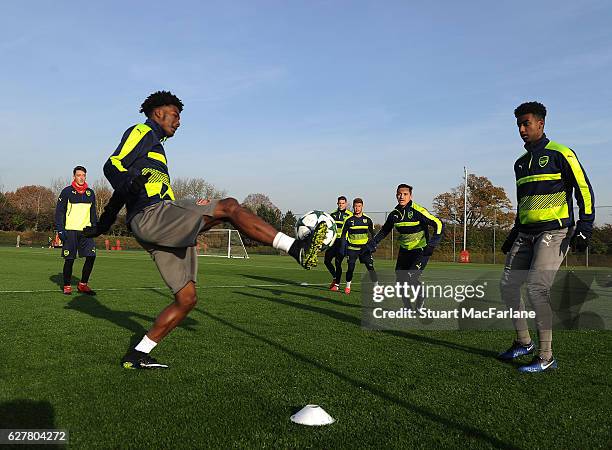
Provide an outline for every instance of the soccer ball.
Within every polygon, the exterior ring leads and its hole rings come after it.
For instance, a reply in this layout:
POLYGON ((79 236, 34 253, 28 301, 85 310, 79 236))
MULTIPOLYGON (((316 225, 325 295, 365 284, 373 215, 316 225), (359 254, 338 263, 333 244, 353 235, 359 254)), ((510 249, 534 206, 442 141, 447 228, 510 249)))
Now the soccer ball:
POLYGON ((327 232, 321 250, 325 250, 332 246, 336 238, 337 227, 335 221, 328 213, 319 210, 316 210, 308 212, 298 219, 295 226, 295 231, 297 239, 303 239, 309 235, 314 230, 318 223, 325 222, 327 226, 327 232))

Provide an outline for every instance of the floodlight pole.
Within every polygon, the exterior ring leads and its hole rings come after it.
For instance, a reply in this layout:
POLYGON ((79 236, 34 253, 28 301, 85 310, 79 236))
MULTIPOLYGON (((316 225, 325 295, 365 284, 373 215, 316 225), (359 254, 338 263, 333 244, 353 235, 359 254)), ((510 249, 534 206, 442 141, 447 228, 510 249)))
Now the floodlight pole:
POLYGON ((466 250, 467 228, 467 190, 468 174, 467 169, 464 165, 464 229, 463 244, 463 248, 464 252, 466 250))
POLYGON ((496 253, 495 255, 496 249, 496 216, 497 208, 494 208, 494 213, 493 232, 493 264, 497 263, 496 262, 496 253))
POLYGON ((456 262, 456 213, 454 214, 453 225, 453 262, 456 262))
POLYGON ((457 210, 456 197, 454 197, 453 200, 453 210, 451 213, 451 219, 453 222, 453 262, 456 262, 456 227, 458 218, 457 214, 457 210))

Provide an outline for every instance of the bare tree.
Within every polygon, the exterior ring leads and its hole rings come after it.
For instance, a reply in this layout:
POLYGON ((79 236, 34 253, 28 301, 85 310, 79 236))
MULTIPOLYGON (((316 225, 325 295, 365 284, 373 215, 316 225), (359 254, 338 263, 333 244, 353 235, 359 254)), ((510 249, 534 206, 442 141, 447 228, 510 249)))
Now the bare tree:
POLYGON ((113 191, 107 180, 103 178, 100 178, 95 180, 91 186, 95 193, 96 201, 96 209, 97 215, 99 218, 112 195, 113 191))
POLYGON ((247 208, 256 213, 261 206, 264 206, 278 212, 280 215, 280 209, 274 204, 272 202, 268 196, 260 193, 252 193, 247 196, 242 203, 242 206, 247 208))
POLYGON ((197 199, 201 198, 208 199, 216 199, 225 198, 228 193, 224 190, 220 190, 210 183, 201 178, 185 178, 177 177, 172 183, 172 189, 176 199, 183 199, 192 198, 197 199))
POLYGON ((60 194, 63 189, 71 184, 72 180, 68 177, 64 178, 60 177, 55 177, 57 178, 53 178, 51 182, 50 189, 53 193, 56 198, 59 197, 60 194))

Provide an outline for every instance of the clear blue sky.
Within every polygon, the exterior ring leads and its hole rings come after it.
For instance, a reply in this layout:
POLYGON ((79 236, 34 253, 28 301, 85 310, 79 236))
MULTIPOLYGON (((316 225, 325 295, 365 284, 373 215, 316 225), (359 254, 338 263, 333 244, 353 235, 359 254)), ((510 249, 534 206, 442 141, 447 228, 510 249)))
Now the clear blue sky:
POLYGON ((138 112, 141 101, 154 90, 170 89, 185 101, 181 130, 165 145, 172 177, 201 177, 241 200, 249 193, 264 192, 283 210, 333 209, 338 194, 364 197, 366 211, 392 209, 395 185, 403 181, 415 185, 415 199, 428 208, 434 196, 460 183, 463 166, 505 188, 514 201, 513 161, 523 152, 512 111, 522 101, 539 100, 548 107, 547 136, 576 150, 593 184, 598 204, 612 205, 609 177, 612 170, 612 3, 605 1, 464 2, 349 1, 87 2, 12 2, 3 4, 0 48, 2 97, 0 117, 4 132, 1 144, 0 185, 7 191, 25 184, 49 184, 54 177, 68 176, 76 163, 88 167, 90 181, 102 177, 102 167, 126 128, 142 120, 138 112))

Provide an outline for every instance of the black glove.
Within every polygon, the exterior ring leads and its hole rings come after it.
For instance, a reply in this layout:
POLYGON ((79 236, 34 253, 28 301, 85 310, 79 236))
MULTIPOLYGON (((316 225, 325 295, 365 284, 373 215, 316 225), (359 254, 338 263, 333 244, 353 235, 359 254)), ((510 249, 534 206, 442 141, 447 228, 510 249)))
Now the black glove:
POLYGON ((377 248, 377 243, 372 239, 364 246, 361 253, 369 253, 371 254, 376 252, 377 248))
POLYGON ((435 248, 435 247, 431 245, 426 245, 428 246, 424 247, 422 254, 422 256, 427 257, 433 256, 432 255, 435 248))
POLYGON ((573 251, 583 252, 587 249, 592 233, 592 229, 590 225, 585 225, 583 221, 578 221, 575 231, 570 241, 570 246, 573 251))
POLYGON ((151 172, 146 174, 142 174, 137 176, 130 181, 128 188, 129 193, 134 194, 138 194, 144 187, 151 175, 151 172))
POLYGON ((90 238, 96 237, 109 231, 116 220, 118 214, 125 203, 124 196, 118 191, 114 191, 98 221, 97 225, 84 228, 83 231, 84 236, 90 238))
POLYGON ((501 249, 504 254, 506 254, 511 250, 514 243, 518 235, 518 232, 514 227, 510 232, 508 236, 502 245, 501 249))
POLYGON ((93 238, 97 237, 103 233, 98 231, 98 227, 96 226, 88 226, 83 229, 83 235, 87 238, 93 238))

